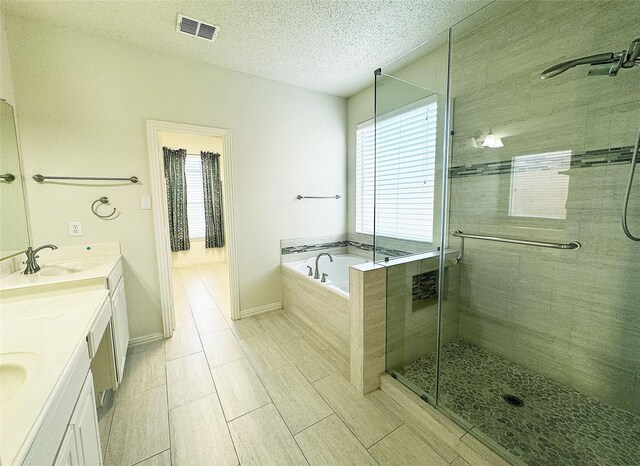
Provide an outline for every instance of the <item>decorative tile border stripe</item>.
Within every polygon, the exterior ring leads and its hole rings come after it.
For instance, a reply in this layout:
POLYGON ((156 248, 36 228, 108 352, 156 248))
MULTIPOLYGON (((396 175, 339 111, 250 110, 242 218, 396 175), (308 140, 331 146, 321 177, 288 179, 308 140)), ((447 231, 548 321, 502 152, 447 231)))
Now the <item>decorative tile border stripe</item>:
MULTIPOLYGON (((622 147, 587 151, 571 155, 570 168, 585 168, 601 166, 611 164, 622 164, 630 162, 633 150, 633 146, 622 147)), ((513 170, 513 165, 512 160, 505 160, 464 166, 456 166, 451 168, 449 174, 450 178, 459 178, 478 175, 511 174, 513 170)), ((545 161, 545 158, 535 160, 529 165, 519 163, 516 171, 539 170, 558 170, 557 152, 552 154, 545 161)))
MULTIPOLYGON (((335 242, 321 243, 281 248, 281 254, 285 255, 332 249, 351 246, 365 251, 372 252, 374 248, 371 244, 352 241, 337 241, 335 242)), ((398 250, 378 247, 377 252, 386 256, 393 257, 402 256, 408 254, 407 252, 398 250)))
POLYGON ((327 249, 331 249, 343 247, 348 247, 347 241, 337 241, 335 242, 322 243, 307 245, 303 245, 292 247, 286 247, 281 249, 281 254, 284 255, 298 253, 302 253, 312 251, 318 251, 327 249))
MULTIPOLYGON (((391 257, 396 257, 403 256, 409 254, 405 251, 390 249, 381 247, 377 247, 376 250, 380 254, 391 257)), ((362 243, 354 241, 348 241, 348 245, 366 251, 373 252, 374 248, 373 245, 366 243, 362 243)))

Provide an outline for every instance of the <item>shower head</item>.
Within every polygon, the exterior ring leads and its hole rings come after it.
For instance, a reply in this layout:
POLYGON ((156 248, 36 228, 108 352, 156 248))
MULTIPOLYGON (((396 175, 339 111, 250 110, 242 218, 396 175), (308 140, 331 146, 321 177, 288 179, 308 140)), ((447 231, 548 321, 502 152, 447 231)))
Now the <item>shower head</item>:
POLYGON ((590 65, 588 75, 603 75, 616 76, 620 68, 631 68, 635 66, 640 66, 640 37, 631 42, 629 49, 618 52, 601 53, 601 54, 587 56, 567 61, 553 66, 542 72, 541 77, 543 79, 554 77, 578 65, 590 65))

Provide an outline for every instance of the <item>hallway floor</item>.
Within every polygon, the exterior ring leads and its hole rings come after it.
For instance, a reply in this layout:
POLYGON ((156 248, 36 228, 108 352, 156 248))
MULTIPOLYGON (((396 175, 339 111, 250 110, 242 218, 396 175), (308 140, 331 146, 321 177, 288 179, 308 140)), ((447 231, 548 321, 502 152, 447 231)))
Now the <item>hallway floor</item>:
POLYGON ((101 433, 106 465, 306 465, 378 464, 385 465, 417 464, 462 466, 469 465, 505 464, 497 456, 456 426, 437 424, 438 434, 433 434, 434 424, 421 429, 415 415, 401 409, 380 390, 364 397, 349 384, 347 365, 325 345, 283 311, 272 312, 234 322, 228 316, 228 288, 224 264, 174 269, 174 279, 177 327, 172 338, 130 348, 123 384, 100 413, 101 433))

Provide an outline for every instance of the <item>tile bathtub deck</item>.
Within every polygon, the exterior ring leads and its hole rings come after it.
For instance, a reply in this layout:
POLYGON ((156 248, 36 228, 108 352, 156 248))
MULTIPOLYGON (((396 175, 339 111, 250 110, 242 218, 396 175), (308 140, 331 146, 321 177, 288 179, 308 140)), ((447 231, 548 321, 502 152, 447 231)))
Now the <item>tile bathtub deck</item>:
POLYGON ((100 414, 101 433, 106 465, 129 465, 322 464, 415 464, 415 456, 402 457, 408 443, 429 454, 422 459, 423 464, 488 465, 491 454, 487 449, 481 457, 456 453, 446 461, 412 431, 412 427, 385 407, 386 395, 379 391, 365 397, 349 386, 345 364, 301 325, 280 310, 233 323, 228 316, 228 289, 224 266, 212 264, 174 270, 177 329, 174 338, 131 348, 122 389, 117 391, 112 401, 100 414))
MULTIPOLYGON (((457 340, 444 346, 441 362, 440 397, 442 404, 457 413, 485 434, 496 440, 510 452, 530 465, 640 465, 640 416, 615 408, 492 354, 464 340, 457 340), (513 394, 524 399, 524 407, 509 406, 501 397, 505 394, 513 394)), ((435 390, 435 355, 412 362, 398 371, 418 389, 432 395, 435 390)))

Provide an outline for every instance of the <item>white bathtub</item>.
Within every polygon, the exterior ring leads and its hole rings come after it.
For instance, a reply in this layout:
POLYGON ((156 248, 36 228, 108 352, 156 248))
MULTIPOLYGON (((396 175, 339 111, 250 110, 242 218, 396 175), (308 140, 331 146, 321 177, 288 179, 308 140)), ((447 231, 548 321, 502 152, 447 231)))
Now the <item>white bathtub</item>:
POLYGON ((306 276, 320 285, 325 286, 336 291, 340 294, 348 296, 349 292, 349 269, 351 266, 368 262, 368 260, 357 256, 347 255, 332 255, 334 260, 332 263, 327 255, 323 255, 319 260, 318 264, 320 277, 324 273, 328 274, 326 283, 321 283, 319 279, 314 280, 312 276, 308 276, 309 270, 307 267, 311 267, 312 271, 315 271, 315 257, 295 262, 283 263, 283 266, 289 268, 302 275, 306 276))

